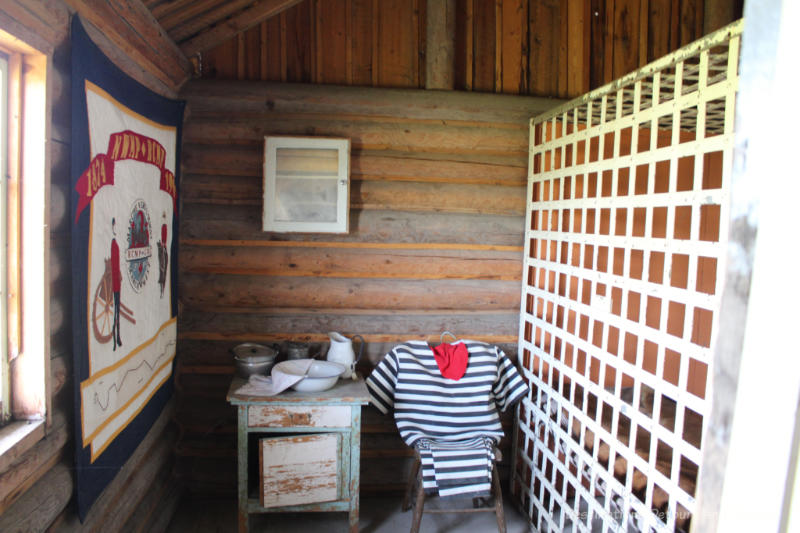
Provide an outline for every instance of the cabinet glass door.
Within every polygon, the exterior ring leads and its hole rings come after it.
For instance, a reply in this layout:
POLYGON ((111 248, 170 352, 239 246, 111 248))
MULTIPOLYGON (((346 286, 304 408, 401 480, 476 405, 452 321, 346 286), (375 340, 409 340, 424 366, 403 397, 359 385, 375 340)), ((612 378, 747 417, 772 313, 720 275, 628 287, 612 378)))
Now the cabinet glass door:
POLYGON ((263 229, 267 231, 290 232, 317 232, 344 233, 348 232, 349 208, 349 140, 343 139, 293 137, 266 137, 265 142, 264 175, 264 198, 263 229))

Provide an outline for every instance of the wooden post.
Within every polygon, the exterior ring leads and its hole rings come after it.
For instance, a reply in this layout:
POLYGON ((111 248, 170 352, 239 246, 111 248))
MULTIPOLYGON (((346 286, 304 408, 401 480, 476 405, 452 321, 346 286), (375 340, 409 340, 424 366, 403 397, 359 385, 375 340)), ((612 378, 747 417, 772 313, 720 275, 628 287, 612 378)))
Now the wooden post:
POLYGON ((454 89, 455 69, 454 59, 455 39, 455 0, 428 0, 426 10, 427 15, 426 32, 426 89, 443 89, 450 90, 454 89))
POLYGON ((792 228, 799 186, 781 170, 796 165, 791 130, 800 120, 800 111, 790 103, 799 80, 795 62, 800 38, 796 30, 800 17, 800 6, 793 0, 768 0, 746 3, 737 96, 730 201, 730 234, 722 302, 713 367, 712 412, 703 422, 703 455, 698 487, 697 518, 692 520, 692 532, 723 532, 733 530, 796 531, 800 515, 798 496, 798 455, 800 428, 796 398, 800 395, 800 363, 796 357, 786 357, 785 346, 792 341, 796 326, 783 302, 796 302, 800 294, 800 284, 787 266, 797 259, 797 249, 786 245, 784 228, 792 228), (754 431, 754 421, 768 411, 770 421, 754 431), (781 116, 777 125, 765 118, 781 116), (742 461, 759 465, 749 469, 742 461))

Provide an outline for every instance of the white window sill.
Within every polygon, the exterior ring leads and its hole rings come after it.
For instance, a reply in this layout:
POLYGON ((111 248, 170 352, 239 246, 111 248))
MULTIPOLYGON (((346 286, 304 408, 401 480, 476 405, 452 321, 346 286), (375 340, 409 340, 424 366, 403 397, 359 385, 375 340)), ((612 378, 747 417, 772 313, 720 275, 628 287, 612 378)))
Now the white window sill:
POLYGON ((18 421, 11 422, 0 428, 0 472, 4 471, 17 459, 41 439, 44 435, 45 419, 40 420, 18 421))

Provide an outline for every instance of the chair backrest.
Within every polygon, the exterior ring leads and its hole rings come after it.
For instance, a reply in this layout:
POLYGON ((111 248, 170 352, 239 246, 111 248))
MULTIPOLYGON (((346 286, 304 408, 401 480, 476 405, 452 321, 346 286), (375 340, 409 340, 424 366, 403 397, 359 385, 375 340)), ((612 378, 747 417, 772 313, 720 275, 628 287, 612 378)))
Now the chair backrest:
POLYGON ((469 358, 466 371, 459 381, 443 377, 434 357, 432 348, 425 341, 410 341, 395 347, 379 364, 367 380, 373 404, 384 413, 394 408, 395 421, 401 436, 410 447, 423 437, 440 441, 458 441, 484 436, 492 438, 497 442, 504 436, 497 409, 505 409, 527 393, 527 387, 514 366, 499 348, 482 342, 465 340, 469 358))

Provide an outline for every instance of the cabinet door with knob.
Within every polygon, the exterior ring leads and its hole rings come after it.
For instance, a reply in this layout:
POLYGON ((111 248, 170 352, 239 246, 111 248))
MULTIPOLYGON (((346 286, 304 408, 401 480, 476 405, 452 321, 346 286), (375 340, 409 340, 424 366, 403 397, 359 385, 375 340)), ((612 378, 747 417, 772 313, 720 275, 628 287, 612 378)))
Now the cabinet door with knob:
POLYGON ((261 505, 266 508, 293 505, 309 504, 339 500, 342 496, 342 474, 339 467, 342 448, 342 435, 337 433, 327 433, 286 437, 262 438, 259 444, 259 470, 260 475, 259 492, 261 505))

